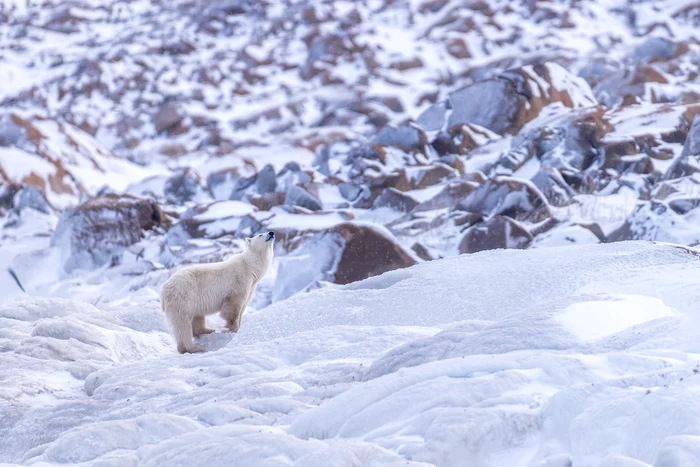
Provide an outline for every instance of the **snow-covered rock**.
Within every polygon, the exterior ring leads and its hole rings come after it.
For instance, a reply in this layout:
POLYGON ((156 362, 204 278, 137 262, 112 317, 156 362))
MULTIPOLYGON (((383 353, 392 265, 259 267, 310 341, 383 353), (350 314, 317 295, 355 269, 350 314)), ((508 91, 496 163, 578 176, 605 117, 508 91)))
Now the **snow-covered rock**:
POLYGON ((52 246, 59 249, 64 260, 64 268, 69 271, 76 268, 90 269, 108 263, 121 254, 125 248, 143 239, 147 232, 159 229, 162 231, 170 225, 170 220, 155 201, 128 196, 105 195, 91 199, 63 213, 51 238, 52 246))

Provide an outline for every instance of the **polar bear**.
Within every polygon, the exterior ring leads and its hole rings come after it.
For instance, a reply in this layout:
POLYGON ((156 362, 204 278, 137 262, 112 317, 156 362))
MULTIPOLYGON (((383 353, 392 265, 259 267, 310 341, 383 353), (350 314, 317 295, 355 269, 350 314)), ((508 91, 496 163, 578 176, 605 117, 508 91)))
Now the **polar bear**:
POLYGON ((181 269, 171 276, 162 287, 161 294, 162 308, 169 320, 177 343, 177 350, 181 353, 201 352, 205 349, 193 342, 193 336, 198 337, 215 331, 206 327, 205 316, 219 311, 226 321, 228 330, 235 333, 239 330, 242 315, 253 294, 258 283, 268 270, 272 262, 275 235, 272 231, 246 239, 246 246, 244 251, 222 262, 188 266, 181 269))

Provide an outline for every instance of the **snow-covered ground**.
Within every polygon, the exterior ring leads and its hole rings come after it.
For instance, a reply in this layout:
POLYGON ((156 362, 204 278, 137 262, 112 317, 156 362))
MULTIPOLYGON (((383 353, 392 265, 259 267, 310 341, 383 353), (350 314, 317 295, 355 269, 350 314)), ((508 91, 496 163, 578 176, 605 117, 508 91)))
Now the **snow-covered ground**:
POLYGON ((343 466, 394 465, 579 467, 700 466, 700 387, 697 383, 700 285, 695 248, 700 244, 700 6, 696 0, 26 0, 0 0, 0 464, 125 466, 142 465, 343 466), (218 261, 239 250, 245 237, 268 229, 278 233, 273 268, 260 284, 237 336, 223 332, 219 317, 209 319, 219 332, 204 338, 205 355, 177 355, 157 299, 164 280, 185 264, 218 261))
POLYGON ((344 286, 333 286, 294 296, 245 315, 239 335, 226 334, 218 317, 209 318, 218 332, 201 340, 207 351, 199 355, 177 355, 156 298, 144 292, 140 301, 99 305, 59 298, 21 298, 0 307, 0 462, 35 466, 78 465, 120 466, 133 465, 349 466, 422 465, 459 466, 687 466, 700 464, 700 260, 697 251, 681 246, 641 242, 484 252, 425 263, 344 286))

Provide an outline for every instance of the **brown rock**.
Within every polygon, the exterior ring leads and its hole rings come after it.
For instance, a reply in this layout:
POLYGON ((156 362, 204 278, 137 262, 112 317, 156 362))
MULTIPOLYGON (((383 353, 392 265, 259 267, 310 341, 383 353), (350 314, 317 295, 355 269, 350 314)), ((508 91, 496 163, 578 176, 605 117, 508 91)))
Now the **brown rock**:
POLYGON ((411 254, 377 229, 364 225, 358 225, 351 223, 343 223, 330 230, 341 235, 343 243, 343 249, 339 259, 333 281, 338 284, 346 284, 382 274, 385 272, 414 265, 416 261, 411 254))
POLYGON ((285 202, 286 194, 281 192, 274 192, 272 193, 266 193, 262 195, 248 195, 248 198, 251 204, 255 206, 262 211, 269 211, 272 207, 277 206, 283 205, 285 202))
POLYGON ((456 58, 460 59, 464 59, 471 58, 471 54, 468 47, 466 43, 463 39, 459 38, 454 38, 447 43, 447 50, 450 54, 456 58))
POLYGON ((431 166, 418 169, 413 173, 412 184, 415 189, 421 189, 436 185, 440 183, 445 179, 455 177, 455 170, 451 167, 444 164, 438 163, 431 166))
MULTIPOLYGON (((32 185, 40 189, 51 203, 56 204, 57 199, 54 195, 73 195, 76 202, 79 194, 86 192, 85 188, 72 173, 74 167, 88 168, 97 172, 103 171, 103 160, 116 157, 80 129, 62 121, 53 121, 54 129, 45 135, 40 128, 47 124, 45 119, 35 117, 28 120, 15 114, 7 114, 0 118, 3 134, 0 138, 0 146, 12 146, 20 148, 26 153, 27 161, 17 160, 17 164, 24 164, 30 167, 36 166, 30 159, 42 159, 43 168, 39 173, 31 171, 24 173, 22 179, 10 179, 11 170, 0 173, 0 177, 19 185, 32 185)), ((63 204, 68 197, 63 196, 63 204)))
POLYGON ((405 71, 413 69, 421 68, 423 67, 423 63, 421 59, 415 56, 414 58, 406 60, 402 60, 390 63, 389 67, 400 71, 405 71))
POLYGON ((381 99, 380 98, 380 102, 385 106, 391 110, 395 112, 400 113, 404 112, 404 107, 401 101, 398 97, 389 96, 381 99))
POLYGON ((160 147, 159 153, 170 157, 179 157, 184 155, 188 152, 186 147, 179 143, 174 143, 170 144, 165 144, 160 147))
POLYGON ((172 104, 165 104, 159 109, 154 118, 154 123, 156 128, 156 132, 160 134, 166 131, 174 131, 184 119, 184 115, 176 105, 172 104))
POLYGON ((403 212, 409 212, 415 208, 419 203, 413 198, 394 188, 387 188, 381 192, 381 194, 374 200, 373 207, 375 209, 384 207, 388 207, 403 212))
POLYGON ((358 187, 365 187, 369 190, 369 194, 361 196, 355 202, 354 206, 358 208, 367 208, 371 207, 374 201, 385 189, 394 188, 400 191, 409 191, 411 187, 407 177, 405 169, 399 169, 389 173, 379 172, 381 173, 372 172, 368 172, 352 180, 354 185, 358 187))
POLYGON ((421 242, 415 242, 411 247, 411 248, 417 256, 425 261, 431 261, 435 259, 429 250, 421 242))
POLYGON ((466 155, 471 151, 483 145, 500 138, 500 136, 492 132, 487 129, 474 124, 467 123, 465 124, 458 124, 451 127, 448 131, 449 136, 455 147, 455 154, 466 155))
POLYGON ((495 249, 524 249, 532 242, 533 237, 527 229, 519 223, 505 216, 497 215, 488 219, 483 222, 470 227, 466 230, 465 234, 460 243, 459 248, 460 253, 463 254, 495 249))

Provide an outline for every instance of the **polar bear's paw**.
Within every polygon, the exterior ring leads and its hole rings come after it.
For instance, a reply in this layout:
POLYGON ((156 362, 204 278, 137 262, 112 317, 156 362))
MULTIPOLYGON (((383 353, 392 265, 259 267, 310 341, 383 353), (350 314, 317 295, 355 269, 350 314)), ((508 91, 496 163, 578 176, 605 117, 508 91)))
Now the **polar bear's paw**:
POLYGON ((178 346, 178 350, 180 354, 189 353, 199 353, 204 352, 204 348, 200 345, 195 343, 190 346, 178 346))
POLYGON ((216 331, 213 329, 205 328, 203 329, 198 329, 194 330, 193 335, 195 337, 200 337, 201 335, 210 334, 214 333, 216 331))

